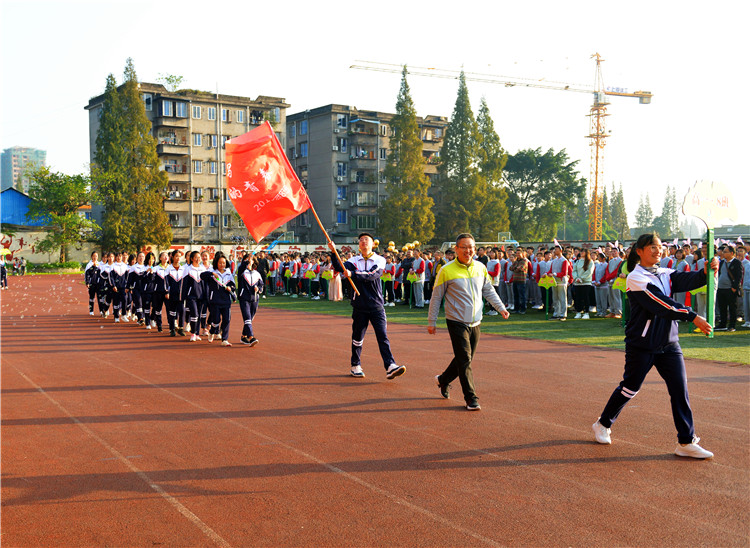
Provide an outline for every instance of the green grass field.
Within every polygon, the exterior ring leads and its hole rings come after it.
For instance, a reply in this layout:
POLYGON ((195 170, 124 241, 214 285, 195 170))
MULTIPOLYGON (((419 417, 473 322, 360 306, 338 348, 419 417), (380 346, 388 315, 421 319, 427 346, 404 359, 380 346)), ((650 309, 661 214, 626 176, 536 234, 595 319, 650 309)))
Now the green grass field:
MULTIPOLYGON (((509 336, 619 349, 624 350, 624 330, 619 319, 594 318, 587 320, 574 320, 571 312, 566 322, 545 320, 544 312, 530 309, 525 315, 512 314, 507 321, 498 316, 485 316, 482 325, 482 332, 509 336)), ((692 332, 693 324, 680 324, 680 341, 685 357, 750 365, 750 329, 739 328, 735 333, 718 332, 712 339, 692 332)), ((339 316, 351 316, 351 307, 349 302, 312 301, 305 297, 293 299, 282 295, 264 299, 260 306, 339 316)), ((420 310, 399 305, 385 309, 389 322, 419 325, 427 325, 427 308, 420 310)), ((438 327, 444 327, 444 320, 438 319, 438 327)), ((440 318, 444 317, 441 311, 440 318)))

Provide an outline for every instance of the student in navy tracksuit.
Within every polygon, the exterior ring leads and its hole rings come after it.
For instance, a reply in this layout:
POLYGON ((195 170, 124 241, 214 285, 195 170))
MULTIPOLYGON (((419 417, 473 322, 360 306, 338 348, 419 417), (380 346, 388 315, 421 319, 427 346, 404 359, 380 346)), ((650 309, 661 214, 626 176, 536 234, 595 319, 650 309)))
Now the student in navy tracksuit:
POLYGON ((204 297, 209 307, 210 328, 208 336, 208 342, 212 342, 215 336, 219 334, 219 329, 221 329, 222 346, 228 347, 233 346, 228 340, 231 317, 231 304, 236 299, 234 278, 231 271, 227 266, 227 260, 222 252, 217 252, 214 257, 211 270, 207 270, 201 273, 205 293, 204 297))
MULTIPOLYGON (((661 377, 665 380, 670 397, 673 417, 678 436, 678 444, 674 453, 680 456, 698 458, 710 458, 714 454, 697 445, 700 439, 695 436, 692 413, 689 402, 684 359, 678 340, 677 320, 691 321, 704 333, 709 334, 712 328, 708 322, 689 308, 673 300, 672 294, 693 290, 705 285, 707 268, 696 272, 679 272, 658 266, 663 244, 655 234, 645 234, 639 237, 628 258, 627 295, 631 310, 625 333, 625 368, 623 380, 612 394, 599 419, 592 426, 596 441, 603 444, 611 444, 610 428, 624 407, 638 392, 649 370, 655 366, 661 377)), ((718 270, 718 261, 714 260, 711 265, 713 270, 718 270)))
POLYGON ((200 263, 200 253, 197 251, 193 251, 188 254, 189 260, 188 264, 184 268, 183 275, 181 281, 180 293, 181 299, 185 302, 186 312, 189 316, 191 331, 190 342, 200 341, 201 337, 198 335, 199 329, 199 307, 204 295, 204 284, 202 283, 201 274, 206 270, 200 263))
POLYGON ((178 250, 173 250, 170 255, 170 263, 167 269, 168 294, 166 298, 170 336, 174 337, 178 335, 185 336, 184 325, 185 317, 183 301, 181 297, 180 287, 183 274, 184 274, 184 267, 179 263, 183 253, 178 250))
POLYGON ((262 276, 256 269, 258 264, 256 259, 247 253, 243 258, 238 269, 238 297, 240 308, 243 318, 244 324, 242 333, 241 342, 252 347, 256 345, 258 341, 254 336, 252 323, 258 307, 259 297, 263 292, 264 285, 262 276))
POLYGON ((147 292, 150 291, 151 297, 151 315, 147 320, 156 327, 158 332, 163 332, 162 321, 162 310, 165 304, 165 300, 169 292, 168 271, 168 253, 162 252, 159 257, 159 264, 153 267, 151 278, 147 292))
POLYGON ((150 330, 156 325, 152 320, 152 303, 154 295, 155 279, 154 268, 156 263, 155 256, 152 252, 148 252, 145 256, 144 264, 146 267, 146 271, 142 276, 142 304, 144 320, 146 330, 150 330))
POLYGON ((134 309, 138 325, 145 325, 144 314, 143 299, 145 283, 148 270, 144 263, 146 255, 142 252, 138 252, 136 259, 136 263, 129 267, 128 276, 127 287, 130 293, 132 300, 132 308, 134 309))
MULTIPOLYGON (((101 265, 98 260, 98 252, 94 251, 91 255, 91 259, 84 269, 84 280, 88 289, 89 301, 89 315, 94 316, 94 303, 97 299, 97 294, 100 282, 100 271, 101 265)), ((99 309, 100 313, 103 313, 102 305, 100 300, 99 305, 99 309)), ((7 287, 7 280, 4 285, 7 287)))
POLYGON ((109 317, 109 308, 113 301, 113 288, 111 282, 111 273, 114 262, 114 253, 110 252, 105 252, 103 256, 103 263, 101 264, 98 289, 100 306, 99 310, 102 317, 109 317))
MULTIPOLYGON (((372 323, 388 380, 404 374, 406 367, 395 364, 387 335, 387 327, 382 290, 381 278, 385 265, 385 259, 372 251, 374 241, 370 233, 361 233, 358 238, 359 242, 360 255, 351 258, 342 265, 334 254, 331 263, 336 271, 343 272, 352 279, 359 293, 351 292, 351 303, 353 310, 352 338, 351 375, 360 378, 365 376, 361 366, 361 352, 368 323, 372 323)), ((333 242, 329 241, 329 249, 336 250, 333 242)))
POLYGON ((126 313, 126 292, 128 277, 128 265, 123 262, 123 253, 119 252, 115 255, 115 261, 112 266, 109 277, 112 293, 113 313, 115 323, 119 323, 121 315, 127 322, 126 313))

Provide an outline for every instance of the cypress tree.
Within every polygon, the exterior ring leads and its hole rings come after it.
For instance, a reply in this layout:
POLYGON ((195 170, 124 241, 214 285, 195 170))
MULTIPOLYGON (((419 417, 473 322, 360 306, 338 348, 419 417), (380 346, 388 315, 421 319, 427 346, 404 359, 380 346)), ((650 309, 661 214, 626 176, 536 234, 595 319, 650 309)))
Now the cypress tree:
POLYGON ((498 232, 508 230, 509 222, 507 204, 508 195, 503 185, 503 170, 507 162, 508 157, 500 143, 500 139, 494 128, 494 124, 486 100, 482 98, 477 118, 477 122, 480 141, 478 150, 479 160, 479 170, 482 177, 477 181, 481 184, 476 190, 475 202, 476 220, 475 236, 481 240, 495 240, 498 232))
POLYGON ((407 69, 405 65, 402 72, 402 79, 396 106, 396 114, 391 122, 392 134, 389 144, 390 149, 385 170, 387 198, 379 209, 379 234, 385 238, 404 243, 414 241, 426 242, 432 239, 434 232, 435 218, 432 209, 434 200, 427 195, 431 184, 424 172, 425 161, 422 152, 423 145, 420 136, 415 107, 411 97, 407 79, 407 69))

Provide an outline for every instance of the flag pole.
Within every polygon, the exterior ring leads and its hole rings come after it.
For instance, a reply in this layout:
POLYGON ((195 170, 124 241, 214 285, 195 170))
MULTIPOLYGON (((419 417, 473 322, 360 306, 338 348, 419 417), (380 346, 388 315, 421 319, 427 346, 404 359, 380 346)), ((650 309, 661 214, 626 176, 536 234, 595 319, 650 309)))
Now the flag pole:
MULTIPOLYGON (((318 224, 326 237, 327 243, 332 244, 333 243, 322 223, 308 195, 308 201, 311 210, 318 224)), ((352 287, 355 293, 359 296, 360 294, 348 272, 346 268, 344 268, 344 275, 348 280, 352 287)), ((343 268, 344 263, 334 245, 333 251, 336 257, 343 268)))

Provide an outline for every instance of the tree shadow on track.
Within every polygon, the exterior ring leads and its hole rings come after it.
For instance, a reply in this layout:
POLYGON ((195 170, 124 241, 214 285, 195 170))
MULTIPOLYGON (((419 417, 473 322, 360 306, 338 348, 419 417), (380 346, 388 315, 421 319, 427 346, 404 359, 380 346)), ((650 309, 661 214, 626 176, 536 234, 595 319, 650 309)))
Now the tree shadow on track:
MULTIPOLYGON (((420 472, 488 468, 509 468, 567 465, 581 465, 598 463, 672 461, 676 458, 670 454, 657 454, 603 457, 591 454, 600 447, 593 442, 570 439, 513 445, 380 459, 338 461, 322 463, 274 463, 147 471, 148 478, 172 494, 198 494, 208 496, 234 494, 258 491, 225 491, 199 488, 184 482, 234 480, 253 480, 314 474, 420 472), (581 446, 578 455, 573 457, 559 457, 560 452, 570 453, 570 446, 581 446), (522 456, 515 457, 506 454, 520 452, 522 456), (538 453, 538 458, 528 456, 534 452, 538 453)), ((146 493, 153 493, 152 489, 132 472, 115 473, 28 476, 24 477, 3 476, 3 490, 22 492, 11 499, 6 496, 3 505, 10 506, 78 498, 100 492, 146 493)))
MULTIPOLYGON (((76 416, 75 420, 85 424, 127 423, 148 422, 182 422, 211 420, 294 417, 319 415, 328 416, 347 414, 367 414, 418 411, 453 411, 457 409, 443 406, 434 407, 416 406, 410 408, 404 406, 405 402, 416 402, 426 400, 435 401, 435 398, 421 397, 417 398, 383 398, 331 404, 278 409, 264 409, 229 411, 174 413, 160 413, 84 416, 76 416), (372 407, 384 404, 398 404, 396 407, 392 406, 381 408, 372 407)), ((3 419, 1 425, 5 428, 19 426, 67 425, 75 422, 69 416, 35 418, 3 419)))

